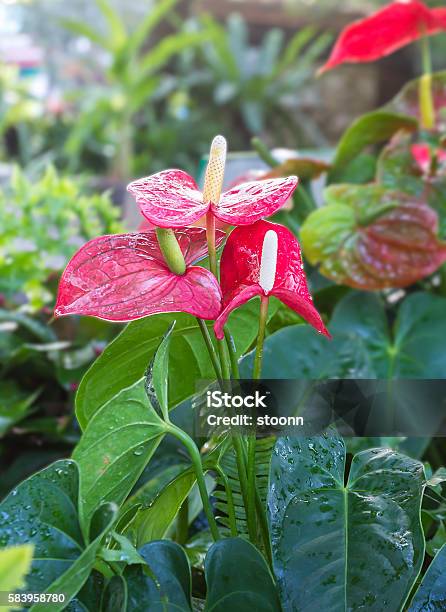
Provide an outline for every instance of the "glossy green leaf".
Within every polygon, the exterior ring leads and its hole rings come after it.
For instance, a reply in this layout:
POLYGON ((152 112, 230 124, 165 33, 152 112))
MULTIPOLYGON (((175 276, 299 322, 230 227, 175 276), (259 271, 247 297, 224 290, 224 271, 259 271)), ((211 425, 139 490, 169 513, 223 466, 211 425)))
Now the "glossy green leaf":
POLYGON ((377 110, 362 116, 355 120, 342 136, 337 148, 333 164, 333 175, 341 171, 342 167, 352 160, 368 146, 388 140, 397 132, 401 130, 414 131, 417 127, 417 120, 404 114, 400 114, 386 110, 377 110))
POLYGON ((268 504, 274 567, 284 612, 314 608, 333 612, 365 609, 369 612, 401 609, 422 566, 424 555, 424 540, 420 517, 420 508, 423 490, 424 473, 422 464, 388 449, 371 449, 358 453, 352 460, 348 481, 344 486, 345 460, 344 441, 333 432, 312 438, 278 438, 271 463, 270 490, 268 504))
POLYGON ((25 586, 25 578, 30 569, 33 555, 33 545, 23 544, 25 545, 13 546, 0 550, 0 591, 5 591, 14 592, 18 589, 25 586))
POLYGON ((179 511, 184 501, 188 496, 197 480, 192 469, 186 469, 169 483, 164 488, 148 507, 141 506, 130 526, 130 532, 132 539, 140 546, 150 541, 163 538, 179 511))
MULTIPOLYGON (((169 366, 169 388, 170 392, 169 405, 173 406, 195 393, 197 379, 214 380, 215 373, 207 353, 199 327, 195 319, 189 315, 181 313, 156 315, 130 323, 123 331, 105 350, 82 379, 76 398, 76 413, 81 427, 85 428, 88 421, 98 408, 124 388, 128 387, 141 378, 161 341, 164 333, 171 323, 175 320, 176 324, 171 336, 171 358, 169 366)), ((258 302, 254 300, 232 314, 227 327, 234 339, 238 356, 243 355, 257 336, 258 302)), ((210 332, 213 337, 213 332, 210 324, 210 332)))
POLYGON ((183 612, 191 612, 191 575, 189 563, 183 550, 178 544, 165 540, 148 543, 139 549, 140 554, 146 561, 148 567, 134 566, 128 567, 124 573, 124 577, 127 583, 128 593, 127 612, 136 612, 142 609, 146 612, 161 612, 177 610, 183 612))
POLYGON ((440 611, 446 609, 446 543, 435 556, 422 580, 420 585, 413 598, 410 606, 408 612, 429 612, 440 611))
POLYGON ((169 417, 168 390, 169 354, 171 336, 176 322, 173 322, 167 330, 149 366, 146 377, 146 390, 152 405, 156 408, 159 408, 161 414, 166 421, 169 417))
MULTIPOLYGON (((446 357, 444 349, 444 339, 446 335, 446 299, 423 292, 414 293, 406 297, 399 308, 396 320, 392 327, 388 324, 383 300, 377 295, 353 292, 338 303, 328 327, 333 337, 331 341, 317 334, 312 328, 302 325, 287 327, 268 337, 265 342, 262 374, 264 378, 318 379, 327 378, 443 378, 446 367, 446 357)), ((253 360, 253 352, 241 361, 241 375, 249 378, 253 360)))
POLYGON ((144 386, 144 379, 123 390, 105 404, 94 414, 73 453, 73 457, 79 465, 80 478, 81 517, 83 528, 87 529, 91 515, 98 506, 105 501, 112 501, 119 505, 123 502, 152 456, 165 433, 166 426, 149 402, 144 386))
MULTIPOLYGON (((27 589, 31 592, 65 593, 68 599, 72 598, 81 588, 86 581, 93 567, 103 537, 110 529, 116 517, 116 507, 109 504, 102 505, 93 518, 92 522, 96 527, 89 542, 83 538, 77 512, 79 481, 77 464, 69 460, 61 460, 38 472, 23 482, 6 497, 0 505, 0 542, 2 546, 29 544, 34 545, 34 556, 30 572, 27 578, 27 589)), ((51 603, 48 609, 45 604, 35 604, 32 610, 62 610, 66 604, 57 604, 51 603)))
POLYGON ((275 584, 265 560, 257 549, 249 542, 241 538, 228 538, 216 542, 210 549, 205 560, 205 571, 207 587, 207 594, 205 612, 226 612, 230 610, 254 610, 258 612, 279 612, 281 609, 275 584))

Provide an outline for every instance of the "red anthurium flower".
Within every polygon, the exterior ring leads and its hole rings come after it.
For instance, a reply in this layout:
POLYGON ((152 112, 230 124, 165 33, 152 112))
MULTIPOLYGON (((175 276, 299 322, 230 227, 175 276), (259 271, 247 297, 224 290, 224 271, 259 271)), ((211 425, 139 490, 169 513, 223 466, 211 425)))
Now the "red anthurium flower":
MULTIPOLYGON (((170 271, 160 250, 155 232, 103 236, 89 241, 70 260, 61 278, 54 316, 74 314, 94 316, 105 320, 125 322, 162 312, 185 312, 204 319, 216 319, 221 307, 221 293, 217 280, 207 269, 190 265, 207 254, 205 230, 198 228, 185 228, 175 233, 188 268, 183 275, 177 275, 170 271)), ((220 245, 226 234, 218 231, 216 239, 220 245)))
POLYGON ((341 33, 326 64, 321 68, 320 73, 331 69, 340 64, 347 63, 369 62, 381 58, 390 54, 425 35, 432 35, 446 30, 446 8, 431 9, 418 0, 398 0, 388 5, 366 18, 355 22, 346 27, 341 33))
POLYGON ((432 147, 426 143, 416 143, 411 146, 411 154, 423 174, 429 175, 432 170, 433 157, 435 157, 438 165, 441 170, 446 169, 446 150, 439 148, 432 150, 432 147))
POLYGON ((286 227, 266 221, 259 221, 251 226, 234 228, 227 241, 222 254, 220 274, 223 297, 223 309, 216 321, 214 327, 217 338, 221 339, 224 335, 224 326, 230 313, 254 296, 274 296, 294 310, 321 333, 330 337, 318 312, 314 306, 307 285, 302 260, 300 247, 296 238, 286 227))
POLYGON ((231 225, 247 225, 274 213, 284 205, 296 187, 298 180, 296 176, 248 182, 233 187, 221 194, 226 154, 226 140, 218 135, 212 143, 210 158, 206 174, 204 191, 200 191, 194 179, 182 170, 166 170, 151 176, 134 181, 127 188, 130 193, 134 195, 144 217, 156 226, 164 228, 176 228, 188 226, 196 222, 210 211, 218 220, 231 225))

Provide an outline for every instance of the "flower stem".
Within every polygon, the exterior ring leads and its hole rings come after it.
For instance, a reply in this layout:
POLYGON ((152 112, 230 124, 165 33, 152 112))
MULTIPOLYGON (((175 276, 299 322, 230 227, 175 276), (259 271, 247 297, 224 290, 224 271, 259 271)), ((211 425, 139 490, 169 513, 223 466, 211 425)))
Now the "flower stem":
POLYGON ((268 310, 269 300, 269 296, 262 295, 261 298, 259 320, 259 327, 256 348, 253 371, 253 379, 260 379, 261 377, 262 364, 263 354, 263 347, 264 343, 266 326, 268 310))
POLYGON ((229 354, 231 367, 231 372, 232 378, 236 380, 240 378, 238 363, 237 359, 236 348, 233 337, 228 330, 224 327, 224 333, 227 346, 229 354))
POLYGON ((424 129, 433 129, 435 125, 435 111, 432 90, 432 63, 429 40, 425 34, 420 40, 421 48, 423 74, 420 79, 419 84, 419 98, 421 121, 421 127, 424 129))
POLYGON ((205 514, 208 521, 212 537, 214 541, 220 540, 220 536, 209 498, 206 486, 200 452, 194 441, 188 434, 178 427, 171 423, 168 424, 167 432, 170 433, 180 440, 186 448, 190 456, 195 472, 198 487, 205 514))
POLYGON ((229 480, 226 474, 221 466, 217 464, 215 467, 215 470, 219 475, 222 481, 225 490, 227 501, 227 507, 229 524, 232 537, 237 537, 238 533, 236 519, 235 509, 232 490, 230 486, 229 480))
POLYGON ((156 234, 161 251, 170 270, 175 274, 180 275, 184 274, 186 270, 186 266, 183 254, 181 250, 173 230, 172 229, 156 228, 156 234))
POLYGON ((221 384, 222 378, 221 370, 216 351, 211 339, 207 326, 204 320, 197 317, 196 319, 200 328, 201 332, 209 354, 217 379, 221 384))

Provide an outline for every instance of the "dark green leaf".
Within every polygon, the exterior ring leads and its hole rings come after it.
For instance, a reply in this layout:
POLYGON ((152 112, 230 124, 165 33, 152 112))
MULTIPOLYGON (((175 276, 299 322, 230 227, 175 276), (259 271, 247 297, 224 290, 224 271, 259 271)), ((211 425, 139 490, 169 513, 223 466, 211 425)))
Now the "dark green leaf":
POLYGON ((437 554, 428 569, 413 599, 409 608, 409 612, 429 612, 440 611, 446 609, 446 543, 437 554))
POLYGON ((248 610, 259 612, 277 612, 281 609, 276 588, 272 576, 264 559, 260 553, 252 544, 241 538, 228 538, 217 542, 209 550, 205 560, 205 570, 207 586, 206 612, 220 612, 248 610))
POLYGON ((284 611, 315 609, 333 612, 364 609, 369 612, 401 609, 420 570, 424 556, 424 539, 420 519, 420 506, 423 489, 424 473, 422 464, 388 449, 372 449, 361 452, 353 458, 347 485, 344 485, 345 461, 345 445, 334 432, 312 438, 280 438, 277 442, 271 465, 270 490, 268 505, 275 573, 277 578, 284 611))
POLYGON ((164 540, 151 542, 139 549, 141 556, 146 560, 148 567, 134 566, 128 567, 124 574, 128 588, 128 612, 136 612, 142 609, 146 612, 164 612, 174 610, 185 612, 191 612, 191 575, 188 560, 182 548, 174 542, 164 540))
MULTIPOLYGON (((89 543, 84 541, 77 513, 79 480, 76 462, 62 459, 27 479, 11 492, 0 505, 0 542, 2 546, 28 543, 34 545, 34 555, 31 571, 27 578, 27 590, 37 592, 65 593, 68 599, 72 598, 86 581, 93 567, 96 555, 104 535, 110 530, 116 515, 116 507, 106 504, 99 508, 95 517, 95 523, 102 528, 89 543)), ((53 611, 63 609, 65 604, 50 604, 53 611)), ((46 610, 45 605, 34 605, 33 610, 46 610)))
MULTIPOLYGON (((446 363, 443 339, 446 335, 446 299, 423 292, 413 293, 402 302, 394 325, 389 327, 383 302, 379 296, 368 293, 353 292, 338 303, 328 327, 333 336, 331 341, 319 335, 311 327, 302 325, 288 327, 268 337, 265 342, 262 374, 264 378, 298 378, 309 379, 332 378, 444 378, 446 363)), ((241 363, 241 375, 249 378, 253 360, 252 352, 241 363)))

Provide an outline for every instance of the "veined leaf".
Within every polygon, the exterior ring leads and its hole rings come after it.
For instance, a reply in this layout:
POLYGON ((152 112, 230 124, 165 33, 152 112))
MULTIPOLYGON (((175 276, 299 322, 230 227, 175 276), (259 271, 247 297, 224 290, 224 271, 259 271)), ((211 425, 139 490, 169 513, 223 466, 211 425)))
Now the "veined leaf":
POLYGON ((382 185, 374 183, 366 185, 333 185, 325 191, 327 205, 314 211, 308 216, 301 229, 301 239, 304 252, 312 264, 320 264, 320 272, 338 283, 366 290, 408 286, 436 271, 446 259, 446 242, 439 241, 437 213, 425 202, 402 192, 389 189, 382 185))
MULTIPOLYGON (((88 421, 100 406, 116 395, 122 389, 130 386, 141 379, 166 330, 172 322, 177 321, 171 337, 171 360, 169 366, 170 407, 175 406, 195 392, 197 379, 215 380, 215 373, 205 347, 199 326, 194 318, 182 313, 157 315, 136 321, 128 325, 121 333, 105 350, 88 371, 82 380, 76 398, 76 414, 82 429, 86 426, 88 421)), ((238 357, 245 353, 256 337, 258 317, 258 301, 254 300, 232 314, 226 326, 234 339, 238 357)), ((209 323, 211 336, 213 332, 209 323)))
MULTIPOLYGON (((6 497, 0 505, 0 540, 2 545, 7 546, 29 544, 34 547, 34 556, 30 572, 27 577, 27 588, 28 592, 53 593, 64 593, 68 601, 78 592, 86 581, 94 565, 97 552, 104 536, 111 528, 115 519, 117 508, 109 504, 102 505, 95 514, 92 521, 92 529, 88 538, 83 538, 77 511, 79 499, 79 477, 76 463, 69 460, 61 460, 38 472, 23 482, 6 497)), ((60 610, 66 607, 66 603, 36 604, 32 607, 32 611, 60 610)))
POLYGON ((150 404, 144 388, 144 381, 142 380, 120 392, 105 404, 94 414, 73 453, 73 457, 79 465, 80 481, 81 520, 84 531, 88 528, 90 518, 97 507, 105 501, 121 504, 125 499, 155 451, 166 431, 165 423, 150 404))
POLYGON ((310 438, 281 438, 277 441, 271 464, 270 488, 268 504, 274 567, 284 612, 313 608, 335 612, 363 608, 369 612, 401 609, 421 568, 424 556, 424 538, 420 518, 420 510, 425 472, 421 463, 388 449, 371 449, 358 453, 353 459, 347 484, 344 486, 345 448, 343 439, 332 433, 310 438))
POLYGON ((438 611, 446 609, 446 543, 439 551, 431 563, 418 589, 413 598, 408 612, 426 612, 438 610, 438 611))

